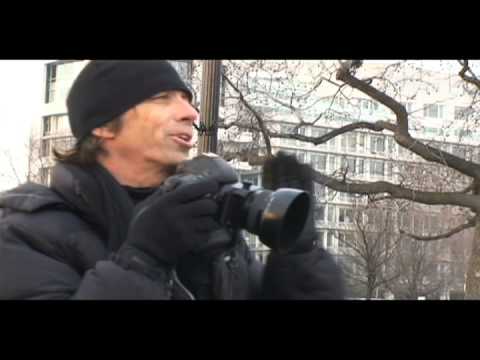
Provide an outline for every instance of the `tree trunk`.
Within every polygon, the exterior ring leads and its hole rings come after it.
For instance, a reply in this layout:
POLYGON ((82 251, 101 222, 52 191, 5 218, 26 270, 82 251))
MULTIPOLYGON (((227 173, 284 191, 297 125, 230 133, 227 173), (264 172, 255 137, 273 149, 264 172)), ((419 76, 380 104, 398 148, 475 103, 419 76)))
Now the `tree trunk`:
POLYGON ((480 299, 480 220, 477 218, 476 222, 473 241, 472 242, 472 248, 470 258, 468 264, 466 281, 465 294, 465 299, 480 299))
POLYGON ((367 299, 371 299, 373 296, 376 286, 376 279, 374 275, 368 275, 367 278, 367 286, 366 297, 367 299))
POLYGON ((374 290, 375 289, 371 287, 369 283, 367 286, 366 298, 369 299, 371 299, 373 296, 374 290))

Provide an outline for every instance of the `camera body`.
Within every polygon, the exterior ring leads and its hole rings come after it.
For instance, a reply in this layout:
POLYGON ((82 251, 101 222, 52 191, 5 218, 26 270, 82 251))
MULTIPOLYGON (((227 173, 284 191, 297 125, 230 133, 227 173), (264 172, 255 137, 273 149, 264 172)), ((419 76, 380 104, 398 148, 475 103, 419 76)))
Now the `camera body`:
POLYGON ((275 191, 267 190, 247 182, 240 182, 237 173, 226 161, 214 154, 203 154, 193 159, 186 161, 179 166, 175 175, 165 180, 164 191, 170 191, 178 187, 197 182, 199 179, 207 177, 218 181, 221 185, 220 190, 213 197, 219 205, 219 210, 217 217, 218 222, 227 227, 237 229, 244 229, 259 236, 261 242, 270 248, 281 251, 286 251, 295 246, 297 240, 302 232, 306 222, 311 204, 309 195, 304 191, 288 188, 282 188, 275 191))

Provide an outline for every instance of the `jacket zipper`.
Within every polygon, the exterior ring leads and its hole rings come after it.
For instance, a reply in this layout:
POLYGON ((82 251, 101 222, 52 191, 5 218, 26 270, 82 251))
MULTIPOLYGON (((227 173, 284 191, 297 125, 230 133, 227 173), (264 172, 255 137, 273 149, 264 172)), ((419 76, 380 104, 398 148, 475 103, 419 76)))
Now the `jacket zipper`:
POLYGON ((178 277, 176 270, 173 270, 173 279, 179 286, 187 295, 190 301, 191 300, 195 300, 195 298, 191 292, 185 287, 178 277))

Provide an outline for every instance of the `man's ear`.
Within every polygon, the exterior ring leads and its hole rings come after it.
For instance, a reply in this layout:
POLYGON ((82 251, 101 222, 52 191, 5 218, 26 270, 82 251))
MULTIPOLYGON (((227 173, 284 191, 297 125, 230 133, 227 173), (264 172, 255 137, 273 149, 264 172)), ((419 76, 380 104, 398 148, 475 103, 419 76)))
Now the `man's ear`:
POLYGON ((114 131, 113 131, 107 127, 100 127, 92 130, 92 134, 99 138, 104 139, 114 139, 116 135, 114 131))

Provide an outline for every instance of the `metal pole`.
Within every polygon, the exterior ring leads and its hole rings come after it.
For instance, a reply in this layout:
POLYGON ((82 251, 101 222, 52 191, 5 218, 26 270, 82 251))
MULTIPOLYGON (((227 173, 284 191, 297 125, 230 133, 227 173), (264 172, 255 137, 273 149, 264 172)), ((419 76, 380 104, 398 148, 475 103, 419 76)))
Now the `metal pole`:
POLYGON ((198 155, 207 152, 217 153, 217 127, 219 111, 221 72, 221 60, 204 60, 202 70, 202 84, 201 95, 200 116, 200 120, 203 125, 203 131, 199 134, 198 143, 198 155))

